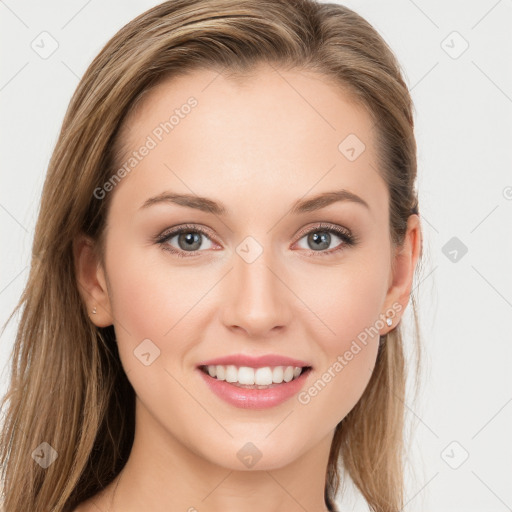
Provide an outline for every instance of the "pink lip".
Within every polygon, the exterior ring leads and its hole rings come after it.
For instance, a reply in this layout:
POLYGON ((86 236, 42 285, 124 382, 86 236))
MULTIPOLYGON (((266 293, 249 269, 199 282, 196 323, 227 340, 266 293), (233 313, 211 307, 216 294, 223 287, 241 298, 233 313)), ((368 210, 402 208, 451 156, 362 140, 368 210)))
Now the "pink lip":
POLYGON ((290 358, 288 357, 275 354, 270 354, 257 357, 240 354, 231 355, 201 362, 196 366, 221 365, 230 365, 251 367, 253 368, 269 366, 287 366, 302 367, 313 366, 305 361, 290 358))
POLYGON ((218 380, 211 377, 201 369, 197 369, 204 381, 216 395, 228 403, 238 408, 253 409, 265 409, 279 405, 297 394, 305 384, 306 380, 311 372, 311 370, 305 371, 297 378, 287 383, 275 384, 266 389, 261 389, 241 388, 233 385, 225 381, 218 380))

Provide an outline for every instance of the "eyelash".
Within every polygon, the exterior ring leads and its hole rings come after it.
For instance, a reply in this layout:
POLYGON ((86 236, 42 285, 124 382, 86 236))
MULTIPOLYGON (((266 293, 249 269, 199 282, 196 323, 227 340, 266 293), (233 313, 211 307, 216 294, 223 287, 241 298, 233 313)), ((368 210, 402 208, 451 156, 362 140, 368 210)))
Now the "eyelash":
MULTIPOLYGON (((315 232, 324 232, 333 233, 343 240, 339 247, 328 251, 316 251, 310 250, 309 256, 329 256, 339 252, 347 247, 354 247, 358 242, 358 238, 345 229, 331 224, 321 223, 303 231, 301 231, 297 241, 301 240, 303 237, 315 232)), ((161 246, 162 250, 168 251, 180 258, 187 257, 195 257, 200 251, 191 251, 190 255, 169 245, 167 242, 176 236, 185 233, 199 233, 210 238, 208 231, 196 225, 183 225, 183 226, 157 236, 155 242, 161 246)))

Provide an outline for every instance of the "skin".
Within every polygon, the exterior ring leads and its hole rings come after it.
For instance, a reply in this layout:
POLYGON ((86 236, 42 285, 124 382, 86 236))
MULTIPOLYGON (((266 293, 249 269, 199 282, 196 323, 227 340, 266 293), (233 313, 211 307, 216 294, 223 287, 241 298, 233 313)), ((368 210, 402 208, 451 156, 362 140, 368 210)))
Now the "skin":
MULTIPOLYGON (((129 151, 139 148, 158 125, 193 95, 199 103, 114 189, 109 213, 104 267, 94 256, 91 241, 82 236, 74 242, 80 289, 96 326, 114 325, 122 363, 136 394, 136 430, 133 448, 116 491, 113 509, 109 508, 117 478, 101 492, 75 510, 80 511, 239 511, 323 511, 325 473, 334 429, 359 400, 375 366, 379 336, 370 337, 359 353, 306 405, 295 397, 271 409, 255 411, 237 408, 222 401, 207 388, 195 369, 199 361, 235 353, 255 355, 275 353, 309 361, 313 369, 304 388, 309 388, 349 347, 364 329, 374 325, 393 304, 401 309, 390 328, 382 321, 378 330, 381 336, 395 327, 408 303, 421 244, 419 216, 411 214, 404 246, 395 250, 390 241, 387 186, 377 171, 373 124, 367 112, 324 76, 302 71, 283 71, 261 64, 247 80, 235 81, 211 70, 196 71, 163 83, 147 95, 126 121, 122 137, 129 151), (151 240, 167 228, 190 223, 209 230, 195 256, 179 258, 151 240), (225 217, 169 203, 139 209, 145 201, 166 191, 204 196, 224 204, 230 213, 225 217), (318 211, 294 215, 288 212, 295 201, 344 188, 365 199, 370 209, 351 201, 336 202, 318 211), (358 244, 333 251, 345 242, 333 233, 328 248, 319 250, 299 231, 321 222, 346 228, 358 237, 358 244), (337 147, 350 134, 356 134, 367 148, 355 161, 349 161, 337 147), (253 263, 247 263, 235 250, 248 235, 254 238, 264 251, 253 263), (132 352, 146 338, 160 348, 160 356, 146 367, 132 352), (252 442, 263 456, 251 469, 243 465, 236 453, 248 442, 252 442)), ((177 235, 166 243, 185 253, 177 235)))

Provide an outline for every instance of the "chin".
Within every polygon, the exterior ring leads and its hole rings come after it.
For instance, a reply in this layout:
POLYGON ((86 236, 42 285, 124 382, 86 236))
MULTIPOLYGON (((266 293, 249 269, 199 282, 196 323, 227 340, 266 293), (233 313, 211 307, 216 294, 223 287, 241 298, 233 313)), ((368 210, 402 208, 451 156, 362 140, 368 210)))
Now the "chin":
POLYGON ((262 471, 280 469, 294 462, 301 454, 304 447, 303 441, 291 442, 289 438, 286 443, 278 436, 273 440, 264 438, 266 434, 258 436, 258 440, 251 441, 251 436, 246 436, 242 439, 233 439, 228 443, 218 444, 214 454, 211 450, 212 446, 210 440, 205 440, 206 448, 207 452, 201 455, 211 462, 211 463, 232 471, 262 471))

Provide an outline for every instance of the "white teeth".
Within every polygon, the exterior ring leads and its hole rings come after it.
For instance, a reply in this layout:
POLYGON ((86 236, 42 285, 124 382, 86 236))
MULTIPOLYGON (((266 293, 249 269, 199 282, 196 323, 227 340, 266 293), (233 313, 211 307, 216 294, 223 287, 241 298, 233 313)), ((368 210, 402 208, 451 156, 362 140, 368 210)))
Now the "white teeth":
POLYGON ((254 383, 258 385, 269 385, 273 383, 272 371, 270 367, 262 367, 264 368, 259 368, 253 373, 255 374, 254 379, 254 383))
POLYGON ((253 385, 255 382, 254 369, 249 367, 240 367, 238 370, 238 377, 237 379, 238 383, 246 385, 253 385))
POLYGON ((285 368, 283 380, 286 382, 288 382, 292 380, 294 371, 293 367, 289 366, 285 368))
POLYGON ((282 383, 283 381, 284 369, 282 366, 278 366, 273 369, 272 380, 273 378, 273 383, 282 383))
POLYGON ((226 366, 225 377, 226 382, 231 382, 229 383, 237 382, 238 377, 237 374, 237 368, 232 365, 226 366))
POLYGON ((217 365, 216 368, 216 378, 219 380, 225 380, 225 367, 220 365, 217 365))
POLYGON ((237 367, 233 365, 212 365, 205 367, 206 371, 210 376, 219 380, 224 380, 230 383, 236 383, 244 385, 248 385, 267 386, 273 384, 279 384, 283 382, 288 382, 300 376, 303 369, 300 367, 287 366, 265 367, 256 368, 248 367, 237 367))

